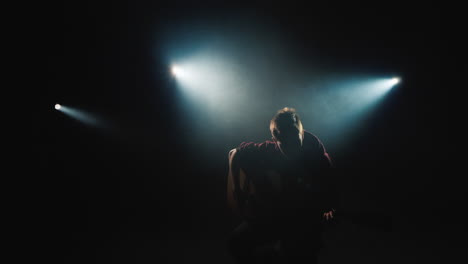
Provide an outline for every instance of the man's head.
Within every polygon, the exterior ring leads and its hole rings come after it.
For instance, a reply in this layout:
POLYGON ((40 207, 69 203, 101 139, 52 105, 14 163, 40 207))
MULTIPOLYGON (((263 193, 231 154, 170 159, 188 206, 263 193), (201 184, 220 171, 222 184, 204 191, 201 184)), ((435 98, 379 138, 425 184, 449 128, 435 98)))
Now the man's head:
POLYGON ((270 123, 270 131, 274 140, 277 142, 282 151, 286 156, 293 157, 297 156, 300 152, 302 146, 304 135, 304 131, 302 123, 295 109, 286 107, 279 110, 275 116, 272 119, 270 123))

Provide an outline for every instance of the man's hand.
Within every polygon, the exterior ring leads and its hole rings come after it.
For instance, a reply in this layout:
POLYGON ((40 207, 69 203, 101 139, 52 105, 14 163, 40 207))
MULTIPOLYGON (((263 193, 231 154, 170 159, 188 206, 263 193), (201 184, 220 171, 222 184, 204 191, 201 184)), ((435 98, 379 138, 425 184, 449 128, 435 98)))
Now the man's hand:
POLYGON ((333 209, 329 211, 324 213, 323 216, 325 219, 325 220, 329 221, 327 220, 332 220, 334 217, 335 209, 333 209))

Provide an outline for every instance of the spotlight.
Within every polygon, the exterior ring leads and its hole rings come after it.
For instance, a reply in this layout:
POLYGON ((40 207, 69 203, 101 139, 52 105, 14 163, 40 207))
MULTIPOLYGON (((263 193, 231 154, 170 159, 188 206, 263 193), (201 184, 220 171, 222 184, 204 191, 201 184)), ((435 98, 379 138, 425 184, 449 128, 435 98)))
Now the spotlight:
POLYGON ((103 127, 106 124, 103 124, 102 120, 101 120, 97 118, 93 115, 85 111, 68 106, 63 106, 59 104, 55 104, 55 109, 66 115, 71 117, 83 123, 90 125, 103 127))
POLYGON ((391 81, 391 85, 393 86, 399 83, 400 82, 400 78, 394 77, 396 78, 392 78, 391 81))
POLYGON ((171 67, 171 71, 174 76, 176 77, 180 76, 182 72, 181 68, 175 65, 171 67))

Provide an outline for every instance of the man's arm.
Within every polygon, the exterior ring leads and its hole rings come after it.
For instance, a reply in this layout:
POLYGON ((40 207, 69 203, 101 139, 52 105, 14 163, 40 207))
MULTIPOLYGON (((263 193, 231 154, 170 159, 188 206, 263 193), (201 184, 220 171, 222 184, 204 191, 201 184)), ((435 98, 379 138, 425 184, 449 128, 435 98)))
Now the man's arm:
POLYGON ((229 168, 228 177, 227 198, 228 206, 237 216, 241 216, 244 213, 245 201, 246 203, 245 196, 247 190, 244 190, 245 184, 246 176, 243 172, 240 166, 239 152, 235 149, 232 149, 229 153, 229 168))
POLYGON ((338 206, 338 195, 336 185, 336 180, 334 167, 331 159, 329 155, 325 150, 322 143, 320 141, 320 150, 323 154, 321 156, 321 165, 320 163, 322 178, 322 183, 325 190, 324 195, 324 202, 325 212, 323 213, 323 217, 326 221, 331 220, 335 217, 336 210, 338 206))
POLYGON ((228 160, 229 158, 229 166, 227 182, 227 201, 228 207, 237 213, 236 203, 235 201, 234 194, 235 190, 234 183, 234 177, 239 175, 238 169, 236 165, 237 165, 237 161, 234 162, 234 167, 233 165, 233 161, 237 152, 236 149, 232 149, 229 153, 228 160))
POLYGON ((252 208, 248 206, 248 196, 255 194, 255 188, 252 182, 250 181, 247 182, 247 177, 246 173, 242 170, 240 161, 240 157, 239 153, 237 149, 232 149, 229 153, 229 169, 227 183, 227 203, 229 208, 231 208, 232 212, 238 216, 245 217, 252 216, 252 208))

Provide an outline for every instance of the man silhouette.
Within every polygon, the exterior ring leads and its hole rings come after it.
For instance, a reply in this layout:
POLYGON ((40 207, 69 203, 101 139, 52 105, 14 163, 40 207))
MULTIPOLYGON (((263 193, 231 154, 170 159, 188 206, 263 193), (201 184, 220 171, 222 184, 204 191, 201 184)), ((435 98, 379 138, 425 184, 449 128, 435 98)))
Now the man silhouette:
POLYGON ((304 130, 302 123, 295 109, 286 107, 277 112, 270 122, 270 130, 273 140, 260 143, 242 142, 239 146, 229 152, 229 165, 227 199, 229 207, 242 219, 242 223, 230 234, 228 241, 228 251, 237 263, 257 263, 260 257, 259 249, 266 245, 273 249, 271 256, 275 256, 273 260, 285 260, 289 263, 298 263, 305 258, 309 264, 317 261, 318 253, 322 245, 321 236, 324 222, 331 221, 334 217, 336 205, 336 196, 333 191, 331 178, 332 164, 329 156, 320 140, 313 134, 304 130))

